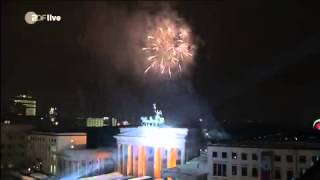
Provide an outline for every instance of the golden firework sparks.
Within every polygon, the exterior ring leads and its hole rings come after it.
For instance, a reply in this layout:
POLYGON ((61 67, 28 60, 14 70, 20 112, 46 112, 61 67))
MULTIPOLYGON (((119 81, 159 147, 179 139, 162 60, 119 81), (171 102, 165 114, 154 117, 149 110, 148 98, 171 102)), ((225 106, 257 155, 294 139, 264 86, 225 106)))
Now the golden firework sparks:
POLYGON ((183 64, 191 61, 193 54, 193 46, 192 42, 189 28, 186 26, 180 26, 175 23, 169 19, 164 19, 158 22, 155 26, 155 28, 151 29, 148 35, 147 35, 145 43, 146 47, 141 48, 146 53, 147 57, 146 59, 148 64, 144 72, 147 73, 150 69, 154 69, 162 74, 167 73, 171 76, 173 71, 182 71, 183 64))

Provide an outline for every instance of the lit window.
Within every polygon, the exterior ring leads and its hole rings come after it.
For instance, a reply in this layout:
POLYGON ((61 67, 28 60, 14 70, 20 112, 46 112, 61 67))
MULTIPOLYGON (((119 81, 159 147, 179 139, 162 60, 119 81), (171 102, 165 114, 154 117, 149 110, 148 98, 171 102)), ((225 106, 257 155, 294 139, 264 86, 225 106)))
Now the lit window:
POLYGON ((71 139, 70 142, 73 143, 74 141, 74 139, 71 139))
POLYGON ((53 165, 53 174, 56 174, 56 165, 53 165))
POLYGON ((317 157, 319 156, 312 156, 312 162, 315 163, 317 162, 319 158, 317 157))
POLYGON ((52 156, 53 161, 56 161, 57 158, 55 154, 53 155, 52 156))
POLYGON ((301 170, 300 168, 300 176, 302 176, 305 172, 306 170, 302 168, 301 170))
POLYGON ((237 159, 237 153, 234 153, 233 151, 232 155, 232 159, 237 159))

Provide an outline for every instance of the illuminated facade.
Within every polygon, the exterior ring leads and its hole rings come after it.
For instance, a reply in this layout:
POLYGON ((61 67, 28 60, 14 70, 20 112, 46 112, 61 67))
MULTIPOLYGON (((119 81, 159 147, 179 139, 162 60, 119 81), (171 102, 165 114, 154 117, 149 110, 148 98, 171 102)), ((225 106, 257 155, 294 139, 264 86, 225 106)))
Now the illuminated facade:
POLYGON ((28 136, 27 157, 29 163, 32 163, 34 169, 40 170, 46 173, 51 174, 57 174, 57 162, 58 164, 57 158, 58 154, 67 149, 82 149, 86 147, 86 143, 87 141, 86 137, 86 133, 63 133, 41 132, 33 132, 28 136))
POLYGON ((59 179, 63 179, 67 180, 72 179, 78 179, 79 177, 96 175, 103 174, 107 172, 115 172, 116 161, 113 159, 113 155, 112 151, 103 149, 68 149, 60 153, 58 157, 58 169, 59 179))
POLYGON ((118 155, 117 163, 118 167, 118 171, 125 175, 136 176, 152 176, 157 178, 161 178, 161 170, 164 168, 176 167, 179 164, 184 164, 185 158, 185 138, 187 134, 188 130, 184 128, 172 128, 150 127, 139 127, 135 128, 120 128, 120 134, 114 137, 117 139, 118 149, 117 155, 118 155))
POLYGON ((11 111, 17 115, 30 116, 36 116, 36 111, 37 107, 36 104, 36 100, 33 99, 32 96, 27 96, 29 95, 22 94, 17 96, 13 99, 14 105, 11 110, 11 111))
POLYGON ((113 128, 114 127, 118 125, 118 120, 115 118, 113 118, 111 119, 112 123, 113 128))
POLYGON ((133 128, 120 128, 120 134, 115 136, 118 145, 117 152, 117 166, 118 172, 128 176, 151 176, 157 178, 162 177, 161 171, 165 168, 175 167, 180 164, 184 164, 185 160, 185 145, 186 141, 185 139, 188 133, 188 129, 184 128, 179 128, 159 127, 164 124, 164 119, 162 119, 162 112, 157 110, 154 104, 154 109, 156 114, 154 118, 150 117, 149 119, 142 117, 142 123, 144 126, 133 128))
MULTIPOLYGON (((119 120, 113 117, 112 118, 106 117, 88 117, 86 120, 86 127, 100 127, 111 126, 116 127, 114 126, 119 126, 121 125, 120 121, 117 121, 119 120)), ((123 120, 122 125, 129 125, 128 121, 124 121, 123 120)))
POLYGON ((267 145, 251 142, 252 143, 238 142, 240 143, 220 144, 213 144, 208 146, 208 180, 223 180, 227 179, 246 180, 269 180, 273 179, 286 180, 296 179, 300 177, 319 160, 320 156, 319 144, 312 144, 297 142, 299 143, 287 143, 271 144, 270 141, 267 145))
POLYGON ((99 118, 88 117, 86 120, 86 126, 89 127, 100 127, 109 126, 109 117, 105 117, 99 118))
POLYGON ((182 165, 178 165, 177 167, 173 168, 167 168, 162 171, 163 178, 166 179, 170 179, 166 177, 171 177, 171 179, 183 180, 207 180, 208 169, 207 154, 206 152, 202 152, 199 154, 201 155, 194 158, 182 165))

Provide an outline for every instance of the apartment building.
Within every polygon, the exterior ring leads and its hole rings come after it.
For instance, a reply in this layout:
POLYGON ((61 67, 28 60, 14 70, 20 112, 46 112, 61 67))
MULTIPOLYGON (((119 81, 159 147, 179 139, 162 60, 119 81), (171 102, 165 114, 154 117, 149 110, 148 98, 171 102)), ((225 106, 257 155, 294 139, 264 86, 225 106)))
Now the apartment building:
POLYGON ((208 146, 208 167, 209 171, 208 176, 208 180, 275 180, 292 180, 301 176, 320 159, 320 144, 292 143, 272 143, 240 142, 236 142, 238 143, 212 144, 208 146))

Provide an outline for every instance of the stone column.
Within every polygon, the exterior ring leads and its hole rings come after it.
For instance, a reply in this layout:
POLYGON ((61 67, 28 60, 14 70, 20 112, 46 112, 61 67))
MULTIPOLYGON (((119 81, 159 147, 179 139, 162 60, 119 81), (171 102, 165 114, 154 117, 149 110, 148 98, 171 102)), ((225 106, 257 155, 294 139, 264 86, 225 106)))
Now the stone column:
POLYGON ((147 170, 147 166, 146 168, 147 163, 146 154, 146 148, 144 145, 141 150, 142 150, 142 175, 145 176, 146 176, 147 170))
POLYGON ((133 170, 132 174, 133 176, 137 176, 138 174, 138 164, 136 158, 137 160, 137 146, 133 146, 132 149, 132 154, 133 152, 132 158, 133 156, 132 165, 133 163, 133 167, 132 171, 133 170))
POLYGON ((137 161, 138 165, 138 176, 142 176, 143 172, 143 146, 139 146, 138 149, 137 153, 138 157, 137 161))
POLYGON ((170 164, 171 160, 171 148, 168 148, 167 151, 167 168, 171 168, 171 162, 170 164))
POLYGON ((171 148, 169 154, 170 152, 170 159, 169 160, 170 168, 175 167, 176 167, 177 157, 178 153, 177 152, 177 148, 171 148))
POLYGON ((126 151, 126 146, 128 145, 124 144, 122 146, 122 158, 121 156, 122 162, 122 172, 121 170, 122 174, 127 175, 126 168, 126 158, 125 157, 126 153, 125 155, 126 151))
POLYGON ((155 146, 154 153, 154 177, 156 178, 160 178, 161 176, 162 159, 161 156, 161 149, 156 147, 155 146))
POLYGON ((127 153, 128 160, 127 158, 127 175, 132 175, 132 159, 133 161, 132 157, 132 153, 133 155, 132 150, 132 145, 128 145, 128 150, 127 151, 128 155, 127 153))
POLYGON ((79 176, 83 175, 80 173, 82 173, 81 169, 79 168, 81 168, 80 164, 80 160, 77 160, 77 175, 79 176))
POLYGON ((153 162, 154 154, 153 150, 152 152, 150 151, 154 148, 152 147, 146 147, 146 166, 147 170, 146 174, 149 176, 153 176, 154 172, 154 164, 153 162))
POLYGON ((121 172, 121 144, 118 144, 117 151, 117 171, 120 172, 121 172))
POLYGON ((181 158, 180 156, 181 160, 181 165, 185 164, 185 147, 182 147, 181 150, 181 158))

